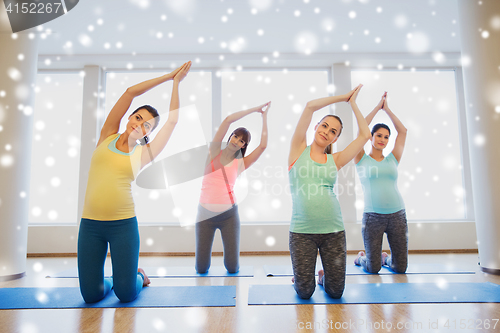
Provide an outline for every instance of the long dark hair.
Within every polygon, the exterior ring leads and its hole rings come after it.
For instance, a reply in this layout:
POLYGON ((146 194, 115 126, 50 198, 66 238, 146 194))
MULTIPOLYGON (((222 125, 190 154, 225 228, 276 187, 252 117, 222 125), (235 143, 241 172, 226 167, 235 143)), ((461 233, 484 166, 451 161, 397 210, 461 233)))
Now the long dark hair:
MULTIPOLYGON (((246 150, 251 139, 251 135, 249 131, 245 128, 243 127, 239 127, 232 132, 228 140, 228 144, 233 135, 238 135, 237 136, 242 138, 245 143, 244 147, 240 148, 241 153, 241 157, 245 157, 246 150)), ((239 153, 236 153, 235 157, 237 157, 239 153)))
POLYGON ((372 128, 371 132, 372 136, 381 128, 388 130, 390 136, 390 129, 386 124, 382 123, 376 123, 372 128))
MULTIPOLYGON (((151 131, 152 131, 158 126, 160 119, 159 113, 158 112, 155 108, 150 105, 144 105, 139 107, 130 115, 132 115, 136 113, 141 109, 145 109, 154 117, 155 121, 153 127, 151 131)), ((143 146, 149 143, 149 138, 147 135, 142 138, 138 140, 143 146)))
MULTIPOLYGON (((343 125, 342 121, 340 117, 336 115, 332 115, 330 114, 325 116, 317 123, 320 124, 325 118, 329 117, 333 117, 336 118, 339 122, 341 126, 341 127, 337 136, 337 138, 341 135, 343 127, 343 125)), ((332 150, 331 144, 325 148, 325 149, 324 153, 329 154, 331 154, 332 150)))

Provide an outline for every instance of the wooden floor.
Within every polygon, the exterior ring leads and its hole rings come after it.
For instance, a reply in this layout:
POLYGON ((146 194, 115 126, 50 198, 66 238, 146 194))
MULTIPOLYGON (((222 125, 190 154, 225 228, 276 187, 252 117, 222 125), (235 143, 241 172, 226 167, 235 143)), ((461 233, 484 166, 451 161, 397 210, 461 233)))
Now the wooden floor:
MULTIPOLYGON (((262 265, 290 265, 290 256, 241 256, 241 265, 254 267, 254 278, 184 278, 152 279, 152 286, 237 285, 237 307, 206 308, 202 307, 182 308, 149 308, 0 310, 0 332, 42 333, 49 332, 121 332, 293 332, 487 332, 500 332, 500 322, 495 329, 485 329, 485 320, 500 319, 500 304, 482 303, 350 305, 310 305, 248 306, 248 287, 252 284, 290 284, 290 277, 265 277, 262 265), (387 330, 389 322, 394 328, 399 322, 407 328, 387 330), (466 328, 460 329, 462 323, 466 328)), ((370 275, 347 276, 347 284, 426 282, 436 283, 459 282, 492 282, 500 285, 500 277, 482 273, 477 265, 477 254, 419 254, 410 256, 410 263, 452 263, 476 271, 476 274, 410 275, 370 275)), ((27 276, 21 279, 0 283, 0 288, 15 287, 78 287, 78 279, 48 279, 47 275, 76 267, 76 257, 66 258, 28 258, 27 276)), ((140 257, 140 266, 185 266, 194 265, 194 257, 140 257)), ((222 257, 214 257, 211 265, 222 265, 222 257)), ((352 263, 355 255, 348 255, 348 264, 352 263)))

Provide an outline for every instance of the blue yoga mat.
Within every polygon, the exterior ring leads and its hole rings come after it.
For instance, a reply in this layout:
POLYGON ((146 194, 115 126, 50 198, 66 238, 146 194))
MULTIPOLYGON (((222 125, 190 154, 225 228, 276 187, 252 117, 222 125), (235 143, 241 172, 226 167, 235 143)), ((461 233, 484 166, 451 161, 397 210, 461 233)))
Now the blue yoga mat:
POLYGON ((403 303, 500 303, 500 286, 486 281, 486 283, 448 283, 441 286, 431 283, 393 283, 371 284, 346 284, 343 296, 339 299, 329 298, 322 286, 318 286, 310 299, 305 300, 298 297, 293 285, 250 285, 249 291, 248 305, 275 305, 298 304, 380 304, 403 303))
POLYGON ((70 288, 0 288, 0 309, 32 309, 65 308, 111 308, 142 307, 220 307, 235 306, 236 286, 165 286, 163 287, 150 287, 144 288, 138 296, 136 300, 126 303, 120 302, 112 290, 103 300, 96 303, 90 304, 86 304, 81 296, 80 289, 76 287, 70 288))
MULTIPOLYGON (((180 266, 178 267, 144 267, 144 269, 149 278, 179 278, 202 277, 253 277, 253 266, 241 266, 239 271, 236 273, 228 273, 224 266, 212 266, 206 274, 198 274, 193 266, 180 266)), ((47 276, 47 278, 78 278, 78 271, 77 267, 70 269, 47 276)), ((105 268, 105 277, 109 277, 112 275, 112 271, 111 267, 107 266, 105 268)))
MULTIPOLYGON (((475 271, 471 270, 466 270, 458 268, 458 267, 441 264, 409 264, 405 274, 475 274, 475 271)), ((266 276, 293 276, 293 270, 291 266, 281 265, 265 265, 263 266, 266 276)), ((369 275, 373 274, 365 271, 361 266, 351 265, 346 265, 346 275, 369 275)), ((382 275, 393 274, 398 274, 393 271, 387 266, 382 266, 381 270, 377 273, 382 275)), ((322 269, 319 266, 315 271, 322 269)))

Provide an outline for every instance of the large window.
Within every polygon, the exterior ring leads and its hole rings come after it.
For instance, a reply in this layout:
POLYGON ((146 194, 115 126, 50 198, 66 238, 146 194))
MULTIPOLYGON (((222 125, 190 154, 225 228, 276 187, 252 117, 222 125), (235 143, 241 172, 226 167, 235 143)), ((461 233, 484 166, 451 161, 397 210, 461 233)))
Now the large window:
MULTIPOLYGON (((182 81, 179 91, 180 101, 179 120, 173 133, 166 147, 153 163, 161 163, 168 157, 187 150, 204 145, 208 142, 211 134, 212 104, 212 72, 200 72, 193 71, 182 81)), ((186 202, 195 197, 186 186, 192 187, 194 184, 188 184, 170 187, 167 179, 158 176, 158 181, 163 184, 154 184, 163 188, 153 188, 146 186, 138 186, 136 182, 132 182, 132 189, 135 205, 135 209, 139 223, 173 223, 180 220, 185 221, 191 212, 186 209, 186 202)), ((128 112, 122 120, 119 132, 123 132, 129 116, 138 106, 149 104, 156 108, 160 114, 160 123, 157 129, 151 134, 151 139, 154 140, 155 135, 165 122, 168 116, 172 86, 171 81, 156 87, 142 95, 135 98, 128 112)), ((111 72, 106 74, 106 116, 118 99, 128 87, 165 74, 158 72, 126 73, 115 73, 111 72)), ((151 164, 141 171, 146 173, 151 164)), ((192 181, 197 182, 201 185, 201 179, 192 181)))
MULTIPOLYGON (((328 95, 328 72, 324 70, 320 71, 264 71, 224 72, 222 76, 222 119, 232 113, 272 101, 271 108, 268 115, 268 145, 266 150, 259 160, 249 169, 242 174, 237 182, 236 194, 239 204, 240 218, 242 222, 289 222, 291 217, 292 203, 289 189, 288 170, 287 162, 290 146, 290 141, 301 114, 307 102, 328 95)), ((259 145, 262 127, 262 118, 260 114, 252 114, 235 123, 229 130, 225 140, 235 128, 242 126, 247 128, 253 136, 247 150, 247 154, 251 152, 259 145)), ((323 116, 329 112, 329 108, 325 108, 314 115, 311 124, 315 124, 323 116)), ((308 144, 312 142, 313 132, 312 127, 308 134, 308 144)))
MULTIPOLYGON (((408 219, 421 221, 430 220, 462 220, 466 219, 463 173, 455 80, 455 72, 451 71, 352 71, 352 86, 363 82, 364 86, 358 98, 358 104, 363 114, 367 115, 376 106, 385 90, 388 92, 388 102, 391 109, 408 130, 405 148, 399 167, 398 187, 404 200, 408 219)), ((385 112, 380 111, 370 125, 370 130, 374 124, 382 122, 391 127, 391 135, 389 145, 384 151, 385 156, 392 150, 397 132, 385 112)), ((363 205, 363 196, 360 183, 356 174, 356 204, 358 221, 362 219, 363 205)), ((369 141, 364 150, 369 153, 371 145, 369 141)))
POLYGON ((29 222, 38 224, 45 223, 76 223, 77 219, 80 152, 83 77, 76 73, 53 74, 45 73, 38 73, 36 83, 36 92, 34 114, 34 128, 31 157, 30 204, 29 222))

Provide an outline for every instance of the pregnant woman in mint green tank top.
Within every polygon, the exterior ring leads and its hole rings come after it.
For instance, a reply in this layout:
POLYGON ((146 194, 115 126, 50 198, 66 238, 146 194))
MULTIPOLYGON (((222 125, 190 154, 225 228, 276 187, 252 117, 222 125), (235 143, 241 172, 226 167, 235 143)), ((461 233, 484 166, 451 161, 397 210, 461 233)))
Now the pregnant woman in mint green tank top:
POLYGON ((318 249, 323 263, 323 270, 319 271, 318 283, 323 285, 326 292, 330 297, 338 298, 342 296, 345 284, 346 250, 345 233, 339 203, 333 190, 338 171, 356 156, 370 137, 370 132, 365 120, 356 104, 356 98, 362 86, 360 85, 347 94, 322 98, 308 102, 300 118, 292 138, 288 162, 290 184, 293 206, 292 218, 289 235, 289 245, 294 275, 293 281, 295 290, 300 298, 307 299, 311 297, 315 289, 315 269, 318 249), (359 134, 344 150, 335 153, 331 153, 331 146, 340 136, 342 129, 342 122, 338 116, 330 115, 323 117, 315 127, 314 141, 307 147, 306 134, 314 112, 324 107, 339 102, 349 102, 358 122, 359 134))
POLYGON ((387 265, 394 271, 398 273, 404 273, 407 267, 408 255, 407 223, 404 203, 397 186, 398 168, 404 148, 407 130, 402 123, 389 108, 387 101, 387 93, 384 93, 380 101, 371 113, 366 116, 366 121, 369 125, 379 110, 384 110, 391 120, 397 132, 394 148, 390 154, 384 156, 382 151, 386 148, 390 135, 390 128, 386 125, 381 123, 374 125, 372 131, 371 150, 368 156, 362 149, 355 158, 356 168, 364 191, 364 210, 362 224, 362 235, 366 253, 361 250, 353 263, 362 266, 368 273, 376 273, 380 270, 382 265, 387 265), (391 256, 382 251, 383 234, 386 232, 391 251, 391 256))

